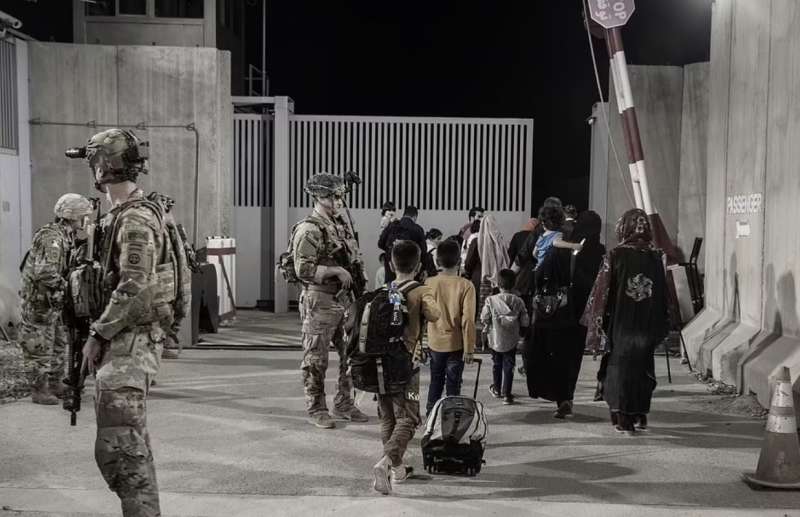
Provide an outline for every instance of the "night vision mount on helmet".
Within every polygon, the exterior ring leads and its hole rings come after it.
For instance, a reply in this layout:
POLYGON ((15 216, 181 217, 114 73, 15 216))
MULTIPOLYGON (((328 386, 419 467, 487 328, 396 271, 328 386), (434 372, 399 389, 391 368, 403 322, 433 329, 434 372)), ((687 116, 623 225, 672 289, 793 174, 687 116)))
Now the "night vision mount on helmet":
POLYGON ((124 181, 136 181, 139 173, 147 174, 147 164, 149 143, 140 141, 132 131, 114 128, 96 134, 89 139, 85 147, 71 148, 65 151, 66 156, 73 159, 86 158, 93 175, 95 174, 95 169, 99 167, 102 173, 99 179, 96 178, 95 187, 100 190, 100 185, 111 183, 120 183, 124 181))

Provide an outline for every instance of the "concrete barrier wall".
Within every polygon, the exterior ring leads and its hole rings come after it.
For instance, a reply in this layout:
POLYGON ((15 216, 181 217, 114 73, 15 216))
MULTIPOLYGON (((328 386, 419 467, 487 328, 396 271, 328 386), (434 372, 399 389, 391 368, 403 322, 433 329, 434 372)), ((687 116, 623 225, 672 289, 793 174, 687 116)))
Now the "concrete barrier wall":
POLYGON ((689 358, 699 371, 711 370, 710 359, 705 363, 701 348, 708 341, 719 342, 730 334, 732 327, 732 304, 728 301, 724 278, 726 273, 725 236, 725 211, 718 208, 726 204, 728 150, 728 140, 731 54, 732 4, 728 2, 715 2, 712 7, 712 23, 708 85, 708 130, 705 216, 706 228, 703 248, 705 283, 704 287, 705 309, 682 330, 689 358))
POLYGON ((797 305, 797 277, 800 271, 797 255, 800 239, 795 223, 800 215, 800 182, 796 169, 800 154, 800 115, 798 111, 800 83, 796 62, 800 46, 800 10, 793 0, 734 0, 714 3, 710 76, 709 129, 706 228, 709 244, 706 255, 706 310, 684 332, 691 354, 720 381, 739 386, 741 392, 753 392, 764 406, 769 406, 771 380, 780 366, 789 366, 795 383, 795 399, 799 399, 797 381, 800 371, 800 316, 797 305))
MULTIPOLYGON (((683 83, 683 104, 681 122, 681 141, 678 207, 678 223, 677 244, 688 260, 695 237, 705 238, 705 205, 706 189, 708 114, 708 63, 696 63, 684 66, 683 83)), ((702 252, 698 260, 699 269, 703 270, 704 262, 702 252)))
POLYGON ((33 183, 32 203, 34 228, 50 220, 54 201, 66 191, 94 194, 91 175, 84 161, 67 160, 63 153, 68 146, 83 145, 92 133, 108 128, 51 124, 47 122, 82 124, 92 120, 104 124, 146 124, 146 129, 133 129, 138 136, 150 142, 150 174, 141 177, 140 182, 145 191, 156 190, 176 199, 175 218, 184 224, 191 239, 193 227, 195 162, 199 165, 200 216, 198 223, 198 240, 201 244, 205 236, 230 233, 232 221, 232 158, 232 110, 230 96, 230 53, 207 48, 137 47, 32 43, 30 54, 30 93, 31 117, 46 122, 31 125, 31 156, 33 183), (195 134, 183 127, 160 128, 151 126, 166 125, 184 126, 195 123, 199 137, 196 160, 195 134))
MULTIPOLYGON (((797 108, 800 98, 800 75, 797 68, 797 57, 800 50, 800 34, 797 29, 800 18, 800 9, 795 1, 787 0, 758 1, 761 32, 767 32, 765 44, 769 48, 768 73, 764 79, 768 86, 767 97, 766 122, 762 130, 765 144, 765 168, 763 216, 765 220, 762 252, 763 274, 759 283, 762 293, 762 330, 739 363, 742 375, 741 389, 755 393, 764 406, 769 404, 771 380, 781 366, 789 366, 794 381, 796 404, 800 399, 798 385, 800 374, 800 320, 797 303, 800 237, 796 224, 800 215, 800 207, 797 200, 800 193, 800 177, 796 171, 800 153, 797 143, 800 136, 800 113, 797 108)), ((753 5, 740 7, 752 16, 753 5)))
MULTIPOLYGON (((675 239, 678 233, 678 199, 681 164, 681 124, 683 108, 684 74, 682 67, 662 66, 629 66, 629 73, 639 124, 652 199, 660 214, 671 238, 675 239)), ((591 185, 604 184, 595 178, 596 174, 607 174, 605 208, 600 201, 593 201, 591 208, 599 213, 604 220, 604 241, 614 246, 617 242, 614 230, 615 222, 625 211, 634 206, 626 149, 618 110, 612 84, 608 111, 611 134, 620 164, 614 154, 614 149, 609 146, 605 159, 608 164, 597 164, 593 154, 592 176, 591 185)), ((593 126, 593 133, 599 133, 601 139, 607 130, 601 115, 593 126)), ((593 189, 593 200, 598 200, 602 193, 602 189, 593 189)))
MULTIPOLYGON (((590 167, 589 208, 604 217, 607 213, 608 191, 609 186, 608 181, 609 167, 614 172, 618 174, 616 160, 609 161, 609 156, 613 156, 610 146, 607 127, 608 119, 611 115, 609 111, 609 106, 607 102, 593 104, 591 115, 593 119, 592 127, 590 167)), ((607 231, 602 231, 601 240, 605 245, 607 231)))

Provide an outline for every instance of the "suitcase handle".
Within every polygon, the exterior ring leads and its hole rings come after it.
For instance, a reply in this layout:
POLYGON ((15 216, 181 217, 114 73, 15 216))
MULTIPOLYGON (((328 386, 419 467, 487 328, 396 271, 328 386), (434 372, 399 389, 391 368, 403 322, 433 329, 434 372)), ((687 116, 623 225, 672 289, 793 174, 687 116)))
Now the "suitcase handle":
POLYGON ((475 385, 474 390, 473 399, 477 400, 478 389, 479 385, 480 374, 482 362, 482 358, 474 357, 472 361, 473 363, 477 363, 477 368, 475 385))

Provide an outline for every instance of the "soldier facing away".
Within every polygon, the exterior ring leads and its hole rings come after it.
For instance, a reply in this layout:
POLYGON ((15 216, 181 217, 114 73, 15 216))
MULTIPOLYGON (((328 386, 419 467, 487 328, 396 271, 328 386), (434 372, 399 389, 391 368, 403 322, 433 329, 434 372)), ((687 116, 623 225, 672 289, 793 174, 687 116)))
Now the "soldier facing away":
POLYGON ((173 325, 176 304, 181 301, 183 286, 177 277, 183 251, 171 238, 165 223, 163 209, 159 204, 149 201, 135 183, 139 173, 147 173, 145 148, 131 131, 111 129, 92 136, 86 147, 66 151, 69 157, 86 157, 94 175, 96 188, 106 194, 112 208, 101 220, 99 261, 102 265, 103 298, 100 316, 93 323, 83 350, 84 368, 95 375, 97 431, 95 446, 95 458, 104 479, 121 500, 123 516, 160 516, 158 490, 150 440, 146 425, 146 399, 151 380, 157 373, 167 332, 173 325))
POLYGON ((55 221, 40 228, 34 235, 32 245, 20 267, 22 284, 20 294, 21 304, 22 330, 20 334, 20 344, 30 376, 33 403, 55 406, 59 402, 58 398, 63 391, 62 380, 65 368, 64 355, 69 335, 64 323, 64 306, 66 299, 68 267, 77 232, 83 227, 85 219, 94 211, 91 202, 80 194, 68 193, 60 197, 54 207, 55 221))
POLYGON ((348 373, 343 330, 345 311, 351 302, 354 279, 351 272, 358 274, 361 269, 352 267, 359 262, 358 247, 352 231, 340 213, 344 205, 343 198, 347 190, 344 180, 334 174, 321 173, 311 177, 304 188, 314 201, 314 208, 311 214, 297 224, 292 231, 291 249, 294 273, 303 287, 299 302, 302 330, 303 356, 301 367, 307 410, 312 424, 324 429, 334 428, 335 424, 328 412, 325 395, 324 384, 328 364, 329 348, 332 341, 339 355, 339 373, 333 413, 335 417, 355 422, 366 422, 369 418, 354 405, 352 381, 348 373))

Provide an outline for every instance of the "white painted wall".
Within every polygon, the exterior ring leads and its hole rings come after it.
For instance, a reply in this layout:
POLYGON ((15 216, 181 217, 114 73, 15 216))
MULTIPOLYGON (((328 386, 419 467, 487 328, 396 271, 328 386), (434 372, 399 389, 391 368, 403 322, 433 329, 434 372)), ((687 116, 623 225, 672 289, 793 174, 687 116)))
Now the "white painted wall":
MULTIPOLYGON (((19 276, 18 267, 29 246, 31 238, 31 183, 29 115, 28 80, 28 47, 26 41, 16 40, 18 108, 18 152, 14 154, 0 152, 0 244, 0 285, 10 289, 0 291, 5 293, 18 291, 19 286, 19 276)), ((6 303, 17 303, 14 301, 2 300, 6 303)))

